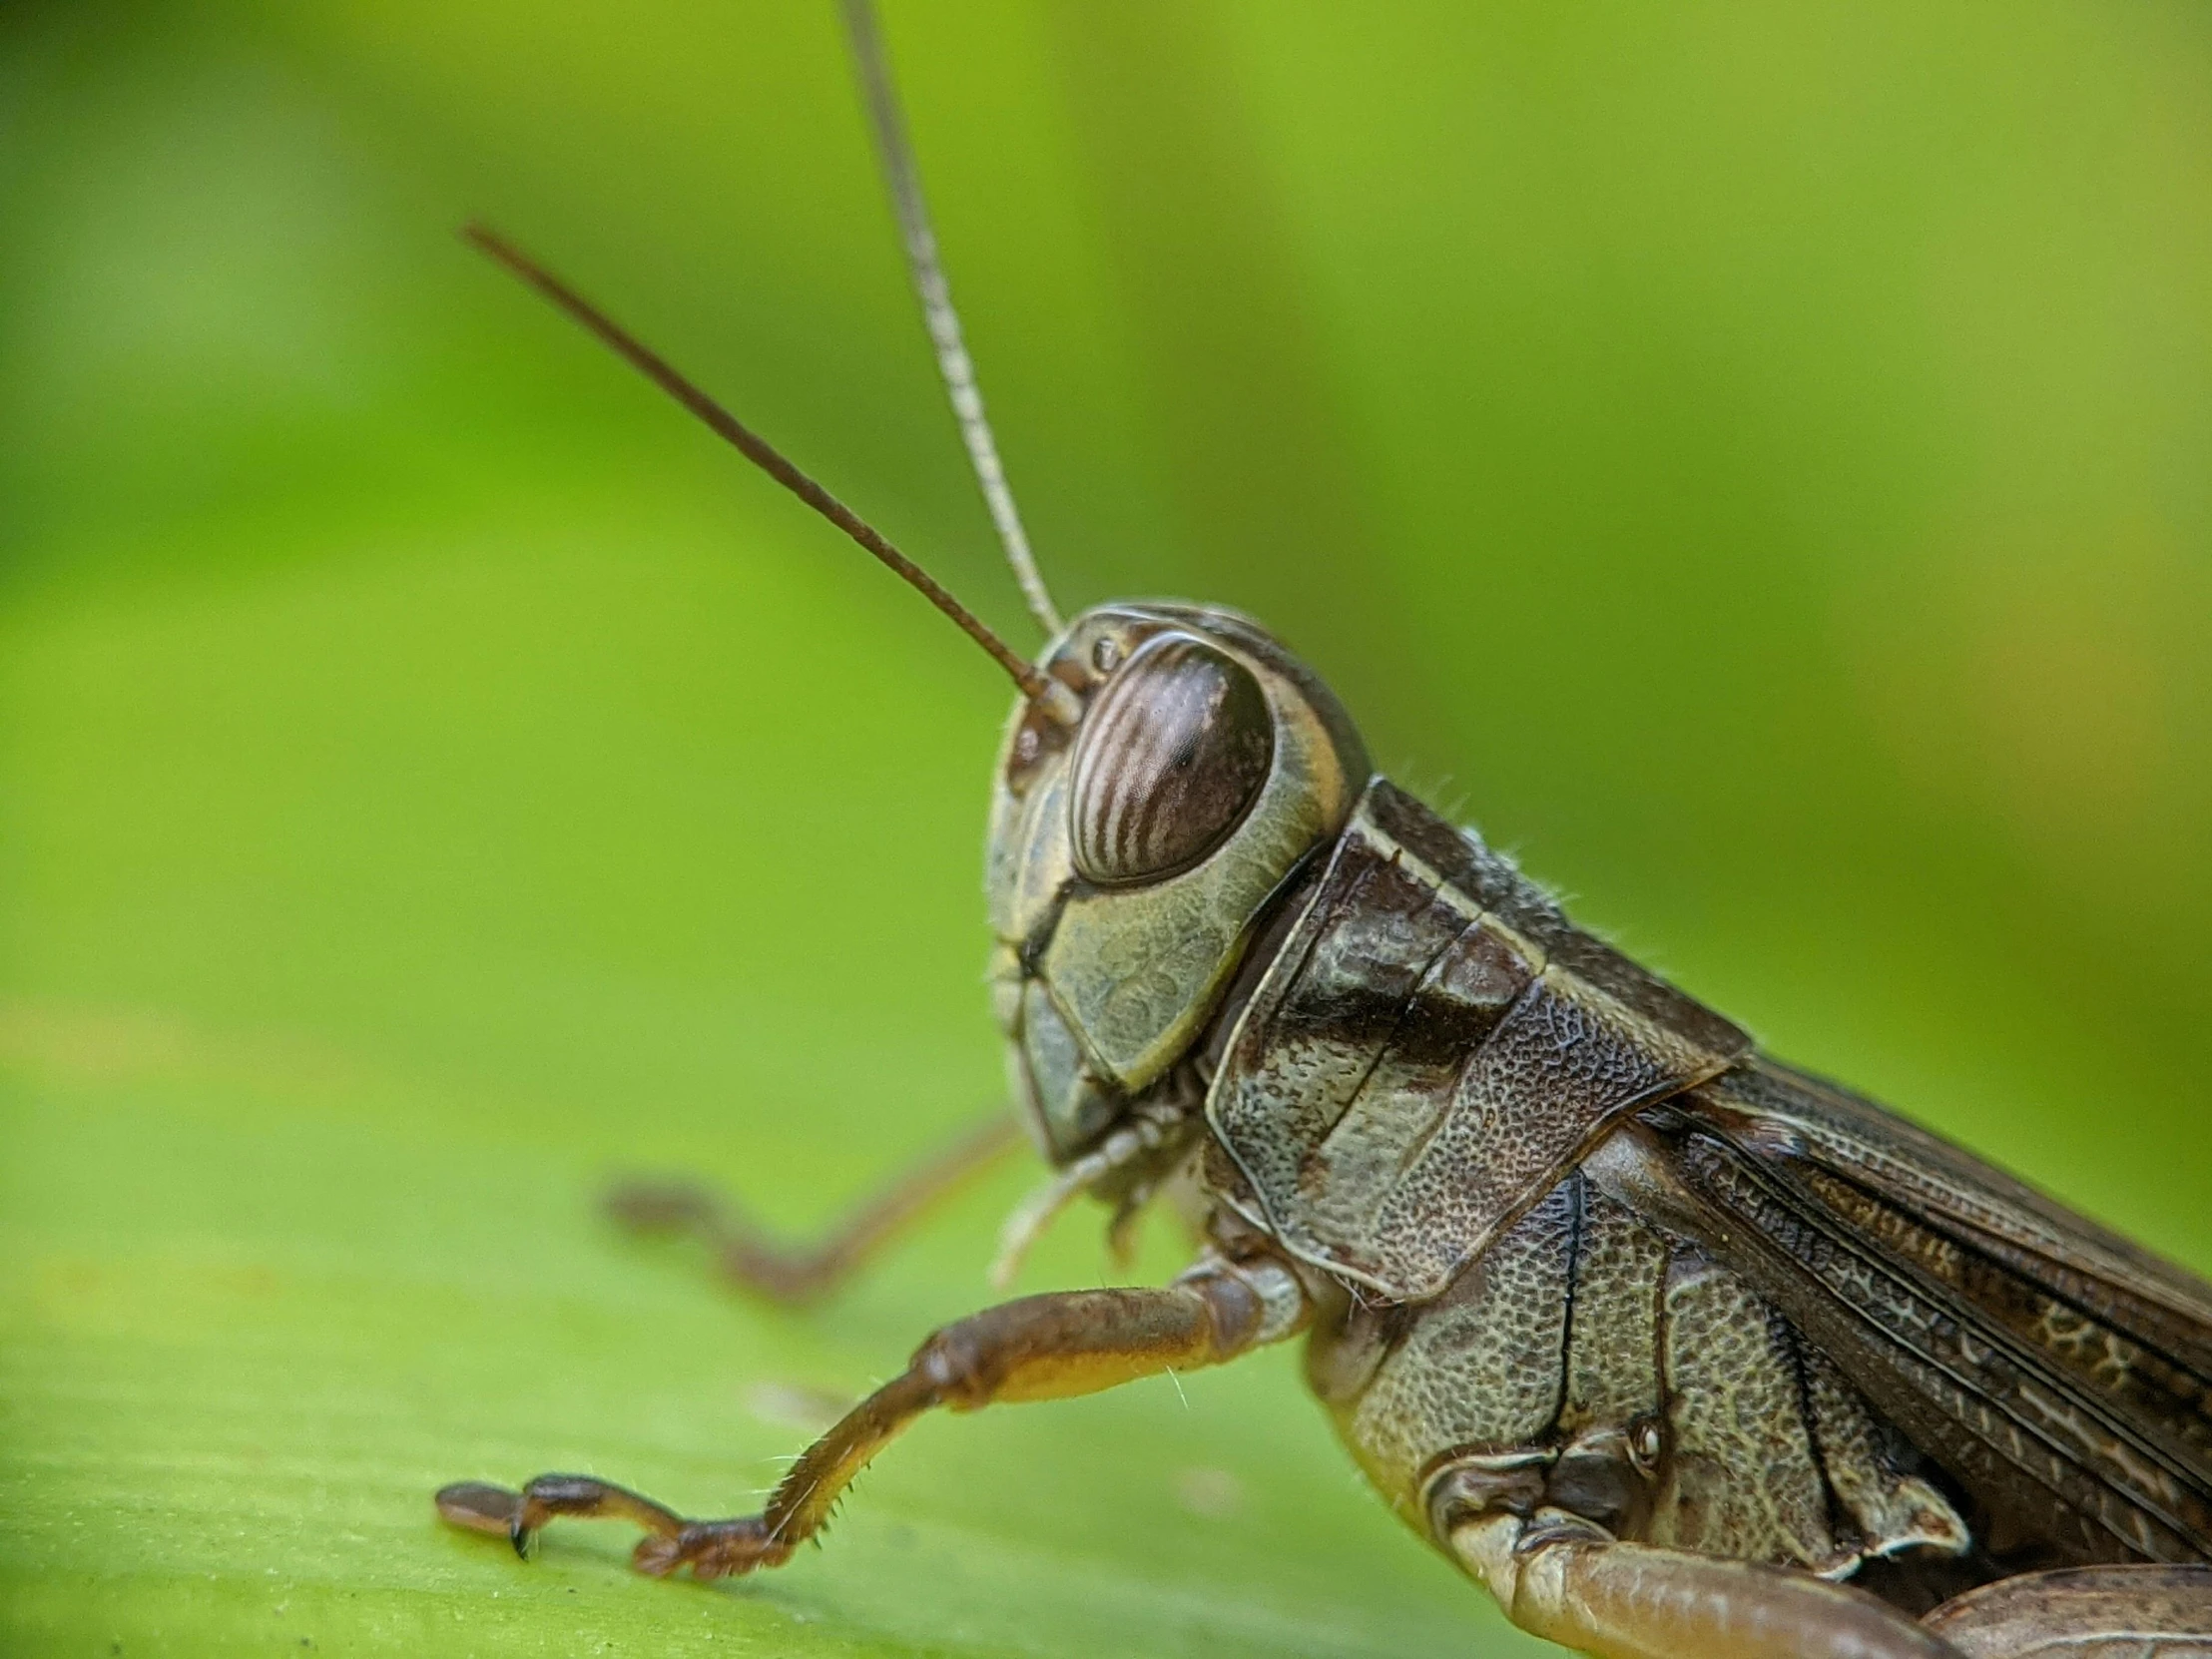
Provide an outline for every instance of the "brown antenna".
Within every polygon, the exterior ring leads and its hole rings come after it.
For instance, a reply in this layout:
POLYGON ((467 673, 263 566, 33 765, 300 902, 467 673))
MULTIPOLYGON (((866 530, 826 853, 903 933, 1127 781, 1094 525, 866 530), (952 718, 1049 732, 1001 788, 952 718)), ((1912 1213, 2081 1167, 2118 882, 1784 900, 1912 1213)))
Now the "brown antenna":
POLYGON ((1031 702, 1064 722, 1072 712, 1073 693, 1013 651, 922 568, 767 442, 630 333, 523 252, 481 223, 469 223, 461 233, 466 240, 534 287, 617 352, 783 486, 821 514, 926 598, 993 658, 1031 702))
POLYGON ((939 372, 993 525, 1031 614, 1049 637, 1059 635, 1063 625, 1035 562, 1004 471, 949 288, 871 0, 843 0, 843 15, 875 139, 881 169, 894 205, 914 288, 937 360, 939 372))

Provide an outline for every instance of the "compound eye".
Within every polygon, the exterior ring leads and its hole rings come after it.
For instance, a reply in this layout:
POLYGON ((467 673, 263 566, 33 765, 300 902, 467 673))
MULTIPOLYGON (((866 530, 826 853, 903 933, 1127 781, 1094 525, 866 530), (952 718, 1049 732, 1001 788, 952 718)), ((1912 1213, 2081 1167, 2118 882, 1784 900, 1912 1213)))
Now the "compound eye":
POLYGON ((1264 692, 1250 670, 1194 635, 1170 632, 1145 640, 1097 696, 1079 733, 1070 782, 1074 865, 1085 878, 1102 886, 1156 880, 1194 864, 1227 837, 1255 799, 1271 770, 1275 723, 1264 692))

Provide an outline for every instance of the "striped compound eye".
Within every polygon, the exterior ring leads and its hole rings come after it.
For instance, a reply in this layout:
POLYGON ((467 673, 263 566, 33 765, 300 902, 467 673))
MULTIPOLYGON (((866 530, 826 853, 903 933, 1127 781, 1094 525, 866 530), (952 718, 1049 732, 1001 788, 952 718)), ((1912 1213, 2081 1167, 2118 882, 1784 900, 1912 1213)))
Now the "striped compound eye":
POLYGON ((1194 864, 1227 837, 1247 811, 1269 774, 1274 744, 1274 720, 1263 690, 1248 669, 1190 633, 1155 634, 1138 648, 1100 693, 1083 722, 1074 759, 1071 787, 1073 857, 1079 873, 1097 885, 1153 881, 1194 864))

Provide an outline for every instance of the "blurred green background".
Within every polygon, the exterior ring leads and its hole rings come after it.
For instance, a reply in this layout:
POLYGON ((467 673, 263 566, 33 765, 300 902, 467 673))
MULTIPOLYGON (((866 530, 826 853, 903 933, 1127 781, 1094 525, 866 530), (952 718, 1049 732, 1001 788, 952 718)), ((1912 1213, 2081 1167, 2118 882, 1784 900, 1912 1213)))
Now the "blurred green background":
MULTIPOLYGON (((748 1507, 805 1431, 760 1409, 762 1382, 862 1389, 933 1324, 978 1305, 994 1221, 1034 1172, 1009 1167, 820 1315, 769 1315, 721 1296, 690 1255, 615 1238, 591 1210, 608 1169, 693 1169, 805 1230, 997 1097, 999 1069, 980 984, 979 829, 1004 685, 941 621, 450 235, 485 213, 611 305, 1021 640, 1028 640, 933 382, 829 3, 61 3, 0 10, 0 1644, 17 1653, 1386 1654, 1533 1651, 1361 1487, 1284 1355, 1074 1404, 928 1422, 874 1468, 823 1553, 736 1586, 650 1585, 624 1571, 619 1529, 568 1527, 529 1568, 430 1519, 437 1481, 590 1467, 703 1513, 748 1507)), ((2180 1259, 2212 1266, 2206 1045, 2212 965, 2212 14, 2193 4, 1479 6, 1108 1, 891 5, 886 28, 1009 467, 1063 603, 1160 592, 1231 601, 1270 621, 1337 683, 1392 775, 1478 823, 1601 927, 1804 1063, 1848 1077, 2180 1259)), ((1107 1271, 1091 1224, 1063 1226, 1023 1283, 1091 1284, 1107 1271)))

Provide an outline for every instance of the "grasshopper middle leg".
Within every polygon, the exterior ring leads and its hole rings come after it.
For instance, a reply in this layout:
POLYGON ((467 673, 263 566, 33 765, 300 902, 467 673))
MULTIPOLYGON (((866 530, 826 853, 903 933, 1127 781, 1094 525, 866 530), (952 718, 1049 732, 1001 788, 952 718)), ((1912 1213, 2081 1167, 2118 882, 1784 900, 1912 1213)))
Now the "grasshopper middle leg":
POLYGON ((1962 1659, 1957 1648, 1870 1594, 1793 1570, 1614 1540, 1586 1522, 1540 1510, 1531 1520, 1500 1511, 1459 1520, 1446 1535, 1449 1550, 1469 1573, 1487 1586, 1516 1626, 1600 1659, 1962 1659))
POLYGON ((558 1515, 626 1519, 647 1529, 632 1557, 637 1569, 658 1577, 686 1568, 706 1579, 780 1564, 825 1526, 839 1495, 873 1455, 925 1410, 1071 1397, 1147 1376, 1220 1363, 1302 1329, 1308 1312, 1295 1276, 1273 1261, 1236 1263, 1211 1258, 1168 1287, 1058 1293, 1019 1299, 946 1327, 923 1342, 904 1371, 866 1398, 805 1452, 755 1516, 691 1520, 629 1489, 585 1475, 542 1474, 517 1492, 475 1481, 447 1486, 436 1495, 439 1512, 453 1525, 507 1535, 522 1553, 536 1530, 558 1515))

